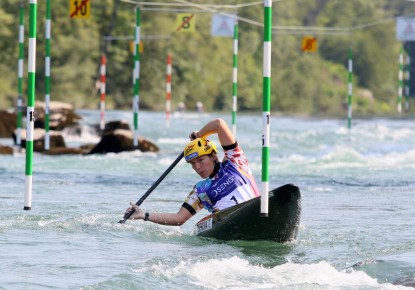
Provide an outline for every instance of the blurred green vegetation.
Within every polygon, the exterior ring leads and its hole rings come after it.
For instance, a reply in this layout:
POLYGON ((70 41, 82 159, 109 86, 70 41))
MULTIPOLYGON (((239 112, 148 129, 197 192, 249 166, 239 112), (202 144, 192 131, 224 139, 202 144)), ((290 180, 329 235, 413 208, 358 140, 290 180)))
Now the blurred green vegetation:
MULTIPOLYGON (((272 74, 271 109, 280 113, 318 116, 345 116, 347 108, 348 51, 351 46, 354 54, 353 97, 353 113, 358 115, 391 114, 395 112, 398 87, 398 62, 401 43, 396 40, 394 16, 414 14, 415 4, 404 0, 348 0, 282 0, 273 3, 273 27, 292 26, 354 28, 352 35, 321 34, 311 29, 309 35, 318 38, 318 51, 305 53, 301 49, 302 38, 306 35, 282 30, 274 30, 272 42, 272 74), (362 25, 377 23, 367 27, 357 28, 362 25)), ((100 0, 91 2, 91 15, 89 19, 70 19, 69 14, 69 1, 52 1, 51 78, 51 99, 72 103, 77 108, 99 108, 99 94, 96 84, 99 80, 100 55, 104 52, 107 56, 106 108, 131 109, 133 90, 132 79, 133 57, 130 50, 130 39, 104 40, 104 36, 134 37, 135 6, 120 0, 100 0)), ((212 13, 196 13, 196 33, 177 32, 176 11, 152 11, 145 5, 141 12, 141 35, 144 49, 140 61, 140 109, 163 111, 165 107, 166 65, 167 52, 173 56, 172 89, 172 108, 176 109, 178 102, 183 101, 189 110, 194 110, 198 101, 202 101, 206 110, 232 110, 232 84, 233 38, 213 37, 210 33, 212 13)), ((239 21, 238 79, 238 111, 262 111, 263 26, 239 21)), ((2 0, 0 5, 0 75, 0 108, 14 108, 17 98, 17 80, 19 0, 2 0)), ((45 1, 38 1, 37 18, 36 83, 36 100, 44 100, 45 11, 46 7, 45 1)), ((263 5, 255 5, 237 9, 237 15, 263 24, 263 5)), ((24 86, 26 91, 29 1, 23 1, 25 10, 25 65, 24 86)), ((210 0, 208 4, 242 4, 248 1, 238 0, 226 1, 210 0)), ((236 11, 224 9, 220 11, 231 13, 236 11)), ((202 4, 201 0, 191 2, 202 4)))

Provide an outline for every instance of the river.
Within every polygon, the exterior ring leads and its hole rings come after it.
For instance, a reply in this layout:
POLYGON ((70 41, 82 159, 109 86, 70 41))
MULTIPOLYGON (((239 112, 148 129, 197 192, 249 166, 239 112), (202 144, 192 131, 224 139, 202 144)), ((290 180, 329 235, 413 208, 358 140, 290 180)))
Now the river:
MULTIPOLYGON (((170 128, 166 130, 164 112, 139 112, 139 133, 160 147, 159 153, 125 152, 117 154, 48 156, 36 153, 33 160, 33 186, 32 209, 24 212, 25 170, 25 155, 17 153, 12 156, 0 155, 0 289, 405 289, 393 283, 415 278, 415 121, 411 119, 355 119, 349 136, 346 119, 318 119, 272 116, 269 172, 271 189, 290 182, 299 186, 302 196, 302 214, 297 240, 285 245, 269 241, 251 242, 234 241, 225 242, 193 236, 193 226, 207 211, 199 213, 181 227, 162 226, 142 221, 127 221, 125 225, 118 223, 130 201, 135 202, 144 194, 178 156, 188 140, 187 136, 212 118, 221 117, 230 124, 230 113, 176 113, 172 115, 170 128)), ((189 165, 182 160, 141 205, 147 211, 176 212, 198 178, 189 165)), ((262 113, 237 115, 237 139, 245 151, 259 186, 261 182, 262 113)), ((88 127, 99 122, 99 111, 81 110, 83 132, 80 137, 63 133, 68 147, 100 140, 88 127)), ((107 111, 106 120, 124 120, 131 123, 133 113, 124 111, 107 111)), ((0 144, 10 145, 12 140, 0 138, 0 144)))

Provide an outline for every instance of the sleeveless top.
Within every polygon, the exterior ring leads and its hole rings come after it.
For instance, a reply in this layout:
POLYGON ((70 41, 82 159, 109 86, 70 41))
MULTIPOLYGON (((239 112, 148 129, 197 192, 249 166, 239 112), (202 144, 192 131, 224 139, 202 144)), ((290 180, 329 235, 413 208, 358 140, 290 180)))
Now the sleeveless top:
POLYGON ((204 207, 208 211, 213 212, 227 208, 251 199, 260 195, 259 191, 245 155, 238 143, 233 144, 235 145, 227 146, 225 152, 225 156, 223 160, 220 164, 220 168, 214 177, 203 180, 197 183, 182 205, 193 215, 204 207))

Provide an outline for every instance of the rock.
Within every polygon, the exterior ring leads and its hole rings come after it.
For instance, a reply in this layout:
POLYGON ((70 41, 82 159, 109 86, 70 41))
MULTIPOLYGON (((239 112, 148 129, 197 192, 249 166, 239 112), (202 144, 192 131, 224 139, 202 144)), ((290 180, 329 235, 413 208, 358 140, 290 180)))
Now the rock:
MULTIPOLYGON (((67 103, 55 101, 51 101, 49 105, 49 126, 50 130, 54 130, 61 131, 65 128, 69 126, 77 125, 82 118, 77 114, 76 114, 72 105, 67 103)), ((37 101, 35 105, 35 122, 34 124, 35 128, 45 128, 45 103, 37 101)))
MULTIPOLYGON (((34 152, 39 152, 49 155, 76 154, 92 154, 99 153, 101 154, 111 152, 117 153, 125 151, 132 151, 137 149, 143 152, 158 152, 160 148, 145 138, 139 138, 139 143, 138 148, 133 148, 133 134, 129 127, 128 123, 121 121, 114 121, 108 122, 99 143, 97 144, 88 144, 75 148, 67 148, 63 137, 60 131, 66 127, 66 133, 71 133, 81 137, 82 129, 78 122, 82 118, 75 114, 71 105, 65 103, 55 102, 51 102, 50 111, 50 149, 45 151, 44 144, 45 130, 43 129, 44 125, 44 103, 38 102, 35 111, 35 128, 33 134, 33 139, 34 143, 33 148, 34 152)), ((12 136, 15 140, 16 138, 14 130, 17 116, 6 112, 3 116, 13 123, 12 130, 6 130, 8 137, 12 136)), ((21 129, 21 147, 26 149, 26 129, 21 129)), ((96 129, 98 132, 98 125, 96 129)))
MULTIPOLYGON (((67 103, 62 102, 52 101, 49 108, 49 126, 50 130, 56 130, 60 131, 69 126, 77 125, 81 119, 79 115, 75 113, 73 106, 67 103)), ((11 137, 17 127, 17 112, 11 113, 2 109, 0 112, 0 137, 11 137)), ((45 103, 37 101, 35 105, 35 109, 34 118, 35 116, 34 127, 37 128, 45 128, 45 103)), ((26 113, 27 107, 22 107, 22 127, 26 129, 26 113)))
MULTIPOLYGON (((33 151, 36 152, 45 152, 44 148, 44 144, 45 132, 43 129, 36 128, 38 129, 34 129, 33 136, 33 151)), ((63 137, 60 132, 54 131, 49 131, 50 139, 50 149, 62 148, 66 148, 66 145, 63 137)), ((26 148, 26 130, 24 129, 22 130, 21 139, 21 146, 22 148, 26 148)))
MULTIPOLYGON (((118 129, 130 130, 130 128, 129 124, 123 121, 118 120, 116 121, 111 121, 106 123, 105 128, 102 134, 103 135, 104 135, 118 129)), ((97 128, 99 127, 97 124, 97 128)))
MULTIPOLYGON (((63 136, 59 134, 51 134, 50 137, 50 148, 49 150, 56 150, 54 149, 61 148, 66 148, 66 145, 63 136)), ((44 138, 39 139, 35 140, 34 141, 34 151, 37 152, 47 152, 48 150, 47 150, 45 151, 44 146, 44 138)))
MULTIPOLYGON (((104 135, 99 142, 88 154, 94 154, 98 153, 103 154, 111 152, 117 153, 125 151, 132 151, 136 149, 133 146, 133 135, 132 131, 123 129, 118 129, 104 135)), ((138 139, 139 144, 138 149, 143 152, 158 152, 159 148, 151 142, 143 138, 138 139)))
POLYGON ((139 141, 138 149, 143 152, 157 152, 159 151, 159 147, 153 143, 148 140, 144 138, 139 138, 138 143, 139 141))
POLYGON ((0 137, 12 137, 12 136, 17 125, 17 114, 15 113, 10 113, 4 110, 0 110, 0 137))
POLYGON ((78 148, 82 149, 82 151, 86 154, 87 154, 97 145, 94 143, 89 143, 87 144, 82 145, 78 148))
POLYGON ((49 150, 41 152, 46 155, 60 155, 79 154, 86 154, 90 151, 82 148, 81 147, 77 148, 62 147, 58 147, 56 148, 52 148, 49 150))
POLYGON ((13 149, 12 147, 0 145, 0 154, 7 155, 13 155, 13 149))

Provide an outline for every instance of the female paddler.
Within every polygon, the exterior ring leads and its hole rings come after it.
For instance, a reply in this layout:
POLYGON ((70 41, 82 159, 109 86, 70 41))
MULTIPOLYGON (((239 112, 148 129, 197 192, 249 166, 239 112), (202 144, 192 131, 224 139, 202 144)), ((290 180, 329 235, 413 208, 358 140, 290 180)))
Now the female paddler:
POLYGON ((146 212, 138 206, 132 203, 125 213, 127 214, 134 208, 134 212, 129 219, 139 219, 165 225, 182 225, 204 207, 210 212, 215 212, 235 205, 253 198, 259 196, 259 191, 251 170, 248 165, 248 161, 242 149, 224 120, 220 119, 215 119, 209 122, 198 131, 192 132, 189 137, 192 141, 187 144, 184 149, 184 156, 187 163, 190 163, 193 169, 203 180, 197 183, 187 197, 177 213, 146 212), (219 161, 217 154, 217 149, 214 143, 205 138, 216 133, 225 154, 223 161, 219 161))

